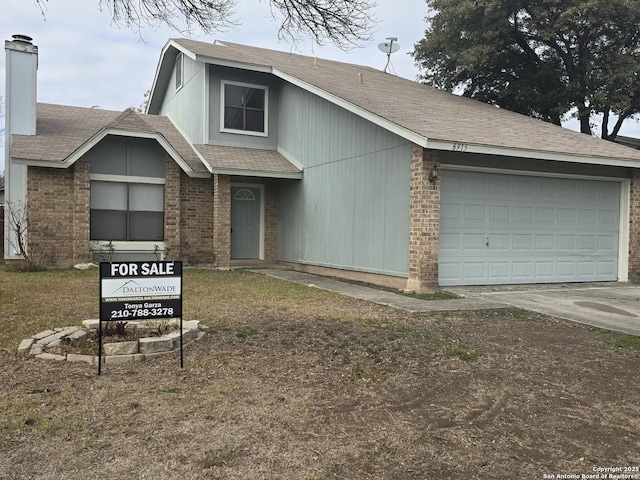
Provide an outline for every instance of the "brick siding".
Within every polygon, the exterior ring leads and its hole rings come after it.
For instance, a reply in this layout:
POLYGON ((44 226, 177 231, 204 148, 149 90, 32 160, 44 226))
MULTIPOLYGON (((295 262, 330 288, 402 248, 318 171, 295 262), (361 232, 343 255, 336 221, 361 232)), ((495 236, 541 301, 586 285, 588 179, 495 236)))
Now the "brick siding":
POLYGON ((230 268, 231 232, 231 183, 229 175, 214 174, 213 185, 213 189, 214 209, 213 213, 214 221, 214 235, 215 265, 219 268, 230 268))
POLYGON ((182 173, 180 204, 180 224, 181 240, 180 259, 192 264, 215 264, 214 240, 214 198, 213 183, 210 178, 189 178, 186 174, 182 173))
POLYGON ((27 171, 27 183, 28 187, 27 200, 28 223, 27 228, 29 254, 33 259, 42 258, 47 266, 70 266, 73 262, 74 254, 75 214, 74 197, 74 166, 64 170, 49 168, 29 167, 27 171))
MULTIPOLYGON (((29 230, 29 241, 33 249, 45 257, 47 266, 68 267, 76 263, 90 261, 90 158, 88 154, 66 169, 29 167, 27 171, 29 230)), ((165 192, 165 253, 167 258, 180 259, 192 264, 216 264, 224 268, 229 268, 230 230, 230 178, 226 176, 216 177, 215 182, 210 178, 191 178, 184 173, 171 158, 167 157, 165 192), (214 213, 216 201, 218 206, 214 213)))
POLYGON ((265 185, 265 191, 264 220, 265 224, 264 229, 264 261, 268 263, 275 263, 277 260, 277 186, 272 182, 267 182, 265 185))
POLYGON ((409 274, 407 282, 407 289, 422 293, 438 290, 438 263, 439 241, 440 204, 440 178, 433 183, 429 181, 429 174, 433 167, 440 167, 440 158, 436 152, 426 150, 415 144, 412 147, 410 190, 410 224, 409 247, 409 274))
POLYGON ((181 254, 181 218, 182 212, 180 207, 183 182, 182 179, 182 171, 171 157, 167 156, 165 170, 165 188, 164 211, 164 246, 165 250, 164 255, 164 259, 179 259, 181 254))
POLYGON ((73 165, 73 181, 74 213, 73 228, 74 226, 73 247, 73 263, 85 263, 90 261, 90 183, 89 179, 90 167, 90 162, 89 155, 85 155, 73 165))

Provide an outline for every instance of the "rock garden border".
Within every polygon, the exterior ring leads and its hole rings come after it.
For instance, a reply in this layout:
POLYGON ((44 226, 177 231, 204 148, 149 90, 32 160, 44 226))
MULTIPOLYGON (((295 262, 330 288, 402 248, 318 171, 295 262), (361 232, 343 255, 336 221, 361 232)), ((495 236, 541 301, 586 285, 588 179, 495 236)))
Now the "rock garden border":
MULTIPOLYGON (((65 339, 72 340, 78 340, 87 335, 89 331, 98 329, 99 319, 83 320, 83 327, 75 326, 57 328, 41 332, 21 341, 17 353, 31 355, 38 359, 59 361, 82 362, 98 365, 98 355, 72 354, 61 355, 46 351, 59 346, 65 339)), ((139 361, 174 352, 180 350, 180 328, 164 335, 155 337, 144 337, 131 341, 108 343, 103 339, 103 364, 112 364, 139 361)), ((183 348, 193 342, 201 339, 204 334, 200 329, 200 322, 196 320, 182 321, 183 348)))

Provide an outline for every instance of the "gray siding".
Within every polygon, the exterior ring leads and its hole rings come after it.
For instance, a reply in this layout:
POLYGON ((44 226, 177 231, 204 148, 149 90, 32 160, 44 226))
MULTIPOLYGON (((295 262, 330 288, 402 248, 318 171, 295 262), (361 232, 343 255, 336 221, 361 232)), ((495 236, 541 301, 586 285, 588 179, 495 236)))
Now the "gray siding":
POLYGON ((257 72, 253 72, 220 66, 210 66, 209 85, 209 144, 275 150, 277 145, 278 127, 277 123, 278 115, 279 81, 271 75, 257 72), (268 137, 244 134, 221 132, 221 92, 223 80, 264 86, 268 88, 267 110, 268 114, 268 137))
POLYGON ((205 128, 204 123, 206 116, 206 107, 203 97, 205 93, 205 78, 206 66, 201 63, 196 63, 185 55, 183 70, 183 87, 177 90, 175 86, 175 65, 171 74, 159 114, 169 116, 191 142, 197 144, 205 142, 205 128))
POLYGON ((280 115, 278 119, 279 149, 304 165, 303 181, 282 184, 278 208, 278 257, 282 260, 400 276, 408 276, 410 144, 405 140, 382 129, 369 122, 294 86, 282 86, 279 107, 280 115))

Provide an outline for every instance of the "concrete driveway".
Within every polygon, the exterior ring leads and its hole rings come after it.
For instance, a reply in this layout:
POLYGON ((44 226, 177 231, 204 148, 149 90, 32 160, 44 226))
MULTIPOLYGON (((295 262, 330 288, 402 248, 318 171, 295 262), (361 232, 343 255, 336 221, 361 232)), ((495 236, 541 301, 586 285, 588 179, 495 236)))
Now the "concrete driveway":
POLYGON ((598 327, 640 336, 640 285, 622 283, 604 282, 601 283, 529 285, 489 286, 467 287, 451 287, 446 290, 468 298, 480 298, 511 306, 554 316, 598 327))

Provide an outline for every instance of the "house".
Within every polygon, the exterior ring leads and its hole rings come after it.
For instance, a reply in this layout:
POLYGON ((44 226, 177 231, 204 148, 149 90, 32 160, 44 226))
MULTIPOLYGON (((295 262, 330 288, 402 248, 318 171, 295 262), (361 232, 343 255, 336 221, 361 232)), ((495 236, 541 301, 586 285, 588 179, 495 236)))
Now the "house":
MULTIPOLYGON (((37 49, 26 36, 7 41, 8 200, 28 200, 29 234, 35 248, 45 249, 52 264, 63 265, 111 254, 123 259, 166 257, 225 269, 240 261, 280 262, 300 270, 418 291, 454 285, 607 281, 632 281, 640 277, 640 216, 640 152, 397 77, 368 67, 223 42, 208 43, 182 39, 170 39, 161 52, 146 115, 36 103, 35 96, 37 49)), ((5 240, 5 260, 18 261, 9 230, 5 240)))

